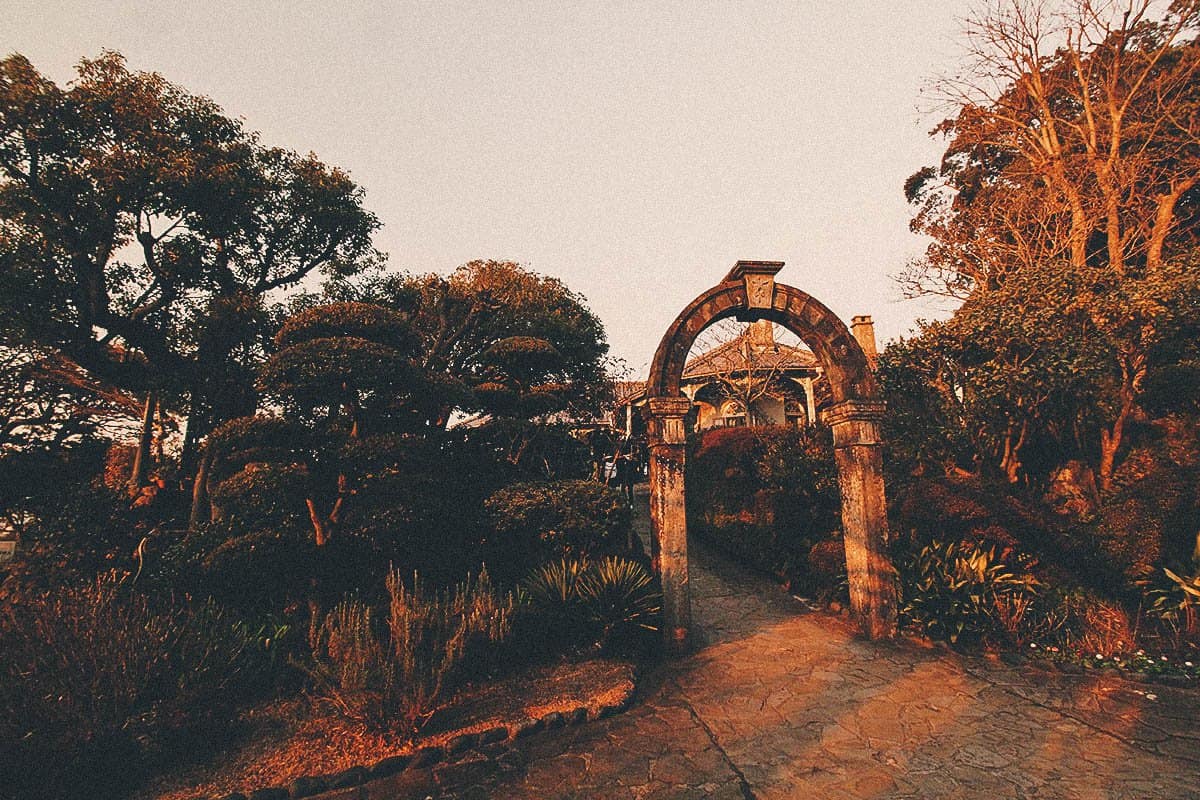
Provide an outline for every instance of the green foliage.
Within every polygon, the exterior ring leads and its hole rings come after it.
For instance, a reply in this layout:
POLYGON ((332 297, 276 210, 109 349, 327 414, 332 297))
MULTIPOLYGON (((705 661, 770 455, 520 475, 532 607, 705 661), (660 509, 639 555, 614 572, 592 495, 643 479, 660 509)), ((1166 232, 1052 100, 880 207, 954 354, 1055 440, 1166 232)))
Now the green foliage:
POLYGON ((583 479, 590 474, 590 455, 588 445, 571 435, 567 426, 539 423, 528 420, 501 417, 465 431, 465 444, 474 454, 471 460, 480 467, 495 466, 502 470, 507 481, 583 479))
POLYGON ((271 526, 295 526, 303 522, 303 504, 308 483, 308 473, 301 464, 253 463, 215 485, 211 492, 211 500, 216 510, 216 518, 234 520, 247 529, 258 529, 271 526))
POLYGON ((659 618, 661 611, 661 595, 644 566, 634 561, 611 556, 592 563, 584 573, 579 585, 580 595, 591 619, 600 629, 599 640, 603 648, 612 648, 616 642, 627 642, 643 631, 653 633, 659 631, 659 618))
POLYGON ((1176 645, 1186 641, 1196 643, 1200 635, 1200 569, 1196 569, 1197 562, 1193 561, 1193 569, 1176 572, 1166 567, 1162 571, 1167 581, 1146 586, 1147 609, 1151 616, 1159 622, 1176 645))
POLYGON ((0 515, 21 536, 16 557, 2 568, 5 579, 0 583, 0 598, 90 583, 98 576, 113 569, 134 570, 134 549, 168 514, 159 519, 146 519, 138 509, 130 509, 128 499, 103 485, 105 442, 91 442, 54 453, 21 453, 0 458, 0 515))
POLYGON ((0 739, 7 743, 0 753, 0 766, 7 777, 1 795, 26 798, 54 798, 117 795, 133 787, 154 755, 146 744, 165 749, 173 737, 199 725, 222 725, 234 705, 268 689, 274 681, 274 654, 287 628, 254 627, 233 618, 211 603, 155 602, 108 575, 80 589, 63 589, 5 604, 0 614, 0 739))
POLYGON ((509 633, 514 605, 512 595, 498 596, 485 571, 444 593, 427 593, 415 575, 411 590, 395 570, 387 578, 389 602, 381 620, 372 607, 358 600, 345 600, 311 629, 312 663, 306 666, 318 694, 348 717, 413 736, 453 692, 467 659, 486 656, 482 651, 499 645, 509 633))
POLYGON ((1038 583, 1032 576, 1015 571, 997 556, 994 548, 984 548, 966 543, 933 541, 901 563, 902 593, 901 614, 905 621, 929 637, 955 644, 966 644, 995 637, 1000 628, 997 609, 1013 614, 1018 613, 1015 603, 1026 601, 1036 593, 1038 583))
POLYGON ((363 192, 345 173, 313 157, 267 146, 209 99, 192 94, 155 73, 130 71, 120 53, 108 51, 79 63, 77 79, 62 88, 46 78, 23 56, 14 53, 0 61, 0 230, 0 302, 7 325, 29 339, 55 349, 120 386, 140 388, 148 384, 169 389, 176 400, 185 393, 202 433, 246 401, 248 367, 262 353, 258 340, 266 321, 259 306, 262 296, 292 286, 317 269, 352 275, 372 257, 371 235, 380 223, 363 208, 363 192))
POLYGON ((687 466, 689 528, 740 559, 789 582, 795 590, 824 596, 836 590, 837 576, 810 568, 809 559, 814 545, 829 538, 840 526, 840 498, 830 432, 826 428, 811 426, 803 429, 745 427, 708 430, 691 440, 687 466))
MULTIPOLYGON (((380 275, 356 282, 336 281, 326 289, 332 299, 375 303, 407 313, 421 339, 422 366, 471 386, 474 399, 460 398, 455 402, 463 411, 482 410, 494 416, 534 419, 564 408, 576 417, 597 413, 609 394, 607 344, 603 326, 582 298, 556 279, 543 276, 509 262, 473 261, 461 267, 448 277, 437 275, 380 275)), ((450 416, 445 413, 439 419, 444 426, 450 416)))
POLYGON ((878 358, 877 376, 887 408, 883 423, 888 458, 884 462, 892 484, 929 470, 937 474, 953 470, 958 465, 971 464, 973 453, 971 435, 959 395, 944 388, 953 384, 957 369, 955 362, 944 353, 939 339, 922 336, 890 342, 878 358))
POLYGON ((609 557, 596 561, 575 557, 564 557, 535 568, 520 585, 535 612, 534 623, 542 634, 542 646, 577 648, 597 647, 603 651, 644 651, 652 642, 648 634, 658 633, 661 608, 661 595, 647 570, 640 563, 617 557, 609 557))
POLYGON ((538 562, 568 554, 583 557, 620 552, 628 547, 631 522, 630 511, 618 492, 594 481, 567 480, 541 483, 523 483, 501 489, 485 501, 501 548, 538 562))
POLYGON ((312 340, 349 338, 370 341, 406 353, 415 351, 417 344, 416 336, 407 318, 395 310, 367 303, 343 302, 329 304, 307 309, 290 317, 283 323, 275 337, 275 345, 281 349, 312 340))

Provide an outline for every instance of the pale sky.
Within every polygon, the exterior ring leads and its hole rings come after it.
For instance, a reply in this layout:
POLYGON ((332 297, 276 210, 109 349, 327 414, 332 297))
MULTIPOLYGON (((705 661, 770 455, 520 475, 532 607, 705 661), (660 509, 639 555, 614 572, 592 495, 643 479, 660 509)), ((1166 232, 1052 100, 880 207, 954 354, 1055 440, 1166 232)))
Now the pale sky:
POLYGON ((314 153, 351 173, 384 225, 375 240, 397 269, 446 272, 474 258, 513 260, 562 280, 585 297, 606 326, 612 348, 640 377, 669 321, 697 294, 718 281, 739 258, 787 261, 778 279, 809 292, 842 316, 873 314, 881 341, 904 333, 935 307, 901 301, 891 276, 924 245, 906 229, 910 214, 901 190, 905 177, 938 158, 944 146, 926 135, 936 122, 919 92, 931 75, 954 65, 962 2, 609 2, 347 3, 323 2, 71 2, 0 0, 0 53, 22 52, 47 76, 66 83, 77 60, 109 47, 125 54, 132 69, 157 71, 191 91, 209 96, 272 144, 314 153))

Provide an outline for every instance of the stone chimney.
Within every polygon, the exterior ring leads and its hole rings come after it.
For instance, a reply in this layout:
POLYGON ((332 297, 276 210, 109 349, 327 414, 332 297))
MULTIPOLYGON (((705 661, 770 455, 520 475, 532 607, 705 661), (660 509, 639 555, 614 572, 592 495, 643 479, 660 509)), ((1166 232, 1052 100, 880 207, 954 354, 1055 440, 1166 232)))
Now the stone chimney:
POLYGON ((851 327, 852 334, 859 344, 872 368, 876 366, 878 358, 873 321, 871 315, 859 315, 852 318, 851 327))
POLYGON ((756 347, 769 348, 775 344, 773 328, 773 322, 764 319, 755 321, 749 325, 746 331, 746 335, 752 345, 756 347))

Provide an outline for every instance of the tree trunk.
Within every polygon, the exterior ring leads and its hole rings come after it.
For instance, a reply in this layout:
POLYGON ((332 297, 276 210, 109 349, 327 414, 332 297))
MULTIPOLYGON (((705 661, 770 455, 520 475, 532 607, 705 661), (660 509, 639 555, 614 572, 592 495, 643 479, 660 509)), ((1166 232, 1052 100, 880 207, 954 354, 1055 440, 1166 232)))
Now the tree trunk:
POLYGON ((1018 481, 1020 469, 1022 465, 1019 454, 1025 443, 1028 431, 1028 421, 1024 420, 1022 424, 1020 433, 1014 442, 1015 424, 1010 421, 1006 431, 1003 453, 1000 466, 1008 483, 1012 484, 1018 481))
POLYGON ((199 465, 194 465, 199 447, 199 441, 202 435, 200 431, 201 424, 199 406, 198 393, 194 383, 190 390, 189 397, 188 414, 186 422, 186 432, 180 458, 180 472, 184 479, 192 475, 193 466, 199 470, 199 465))
POLYGON ((199 463, 193 485, 192 499, 188 525, 188 531, 195 531, 202 521, 207 522, 212 521, 211 507, 209 502, 208 481, 212 463, 214 456, 210 447, 206 447, 199 463))
POLYGON ((315 502, 311 499, 306 499, 306 506, 308 510, 311 523, 314 530, 316 545, 321 548, 326 545, 329 539, 329 529, 326 521, 317 509, 315 502))
POLYGON ((1161 265, 1166 240, 1175 222, 1175 211, 1177 203, 1184 193, 1190 190, 1200 179, 1192 177, 1173 186, 1172 190, 1158 197, 1154 222, 1149 239, 1146 260, 1146 267, 1149 272, 1156 272, 1161 265))
POLYGON ((149 391, 146 397, 137 449, 128 485, 130 495, 135 494, 146 484, 150 458, 157 397, 155 391, 149 391))
POLYGON ((1134 395, 1133 388, 1127 381, 1122 384, 1120 409, 1111 430, 1101 430, 1101 456, 1099 474, 1101 491, 1105 493, 1111 492, 1116 455, 1122 442, 1124 428, 1133 411, 1134 405, 1134 395))

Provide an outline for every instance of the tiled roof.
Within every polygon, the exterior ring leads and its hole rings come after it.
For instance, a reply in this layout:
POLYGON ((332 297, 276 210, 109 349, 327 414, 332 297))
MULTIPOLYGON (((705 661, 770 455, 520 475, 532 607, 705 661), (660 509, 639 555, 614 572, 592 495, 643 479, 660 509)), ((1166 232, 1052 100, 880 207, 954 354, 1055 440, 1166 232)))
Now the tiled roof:
POLYGON ((689 360, 683 372, 684 379, 753 370, 816 369, 819 365, 816 358, 808 349, 780 344, 762 345, 752 343, 743 335, 689 360))
MULTIPOLYGON (((683 373, 684 380, 743 371, 748 367, 752 369, 777 371, 797 369, 816 370, 821 366, 814 354, 806 348, 775 343, 765 344, 751 342, 747 332, 734 339, 688 360, 683 373), (751 347, 749 359, 744 353, 743 347, 751 347)), ((646 381, 616 381, 614 385, 615 401, 620 405, 640 399, 646 388, 646 381)))

